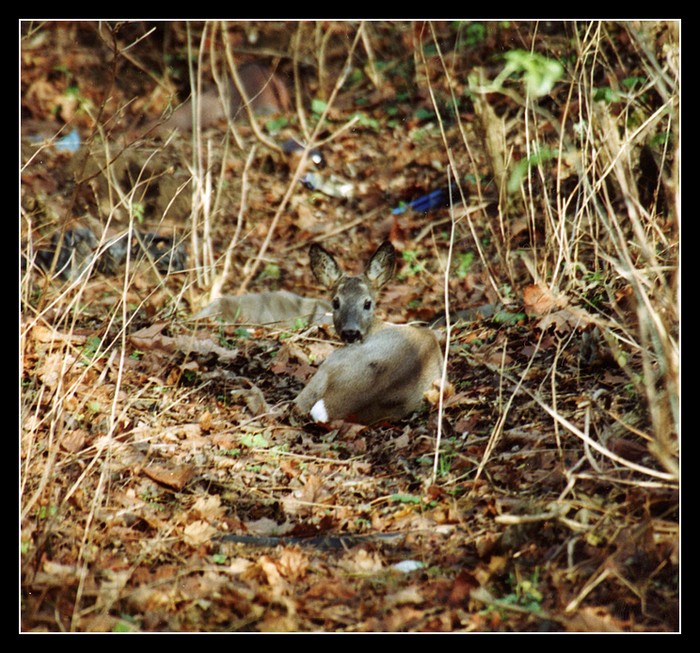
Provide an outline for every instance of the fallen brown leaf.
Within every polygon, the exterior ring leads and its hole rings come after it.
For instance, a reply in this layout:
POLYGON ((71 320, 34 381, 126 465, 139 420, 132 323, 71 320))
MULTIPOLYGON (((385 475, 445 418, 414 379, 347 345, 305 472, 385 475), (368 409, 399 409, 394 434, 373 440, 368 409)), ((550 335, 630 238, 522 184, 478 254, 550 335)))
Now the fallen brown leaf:
POLYGON ((65 434, 61 440, 61 448, 69 452, 74 453, 81 450, 85 445, 88 435, 87 431, 80 429, 75 429, 77 430, 70 431, 65 434))
POLYGON ((565 620, 566 629, 571 632, 623 632, 624 628, 620 627, 605 609, 591 606, 578 609, 575 614, 565 620))
POLYGON ((205 521, 198 520, 187 525, 184 529, 184 536, 185 542, 194 547, 197 547, 209 541, 217 532, 217 530, 205 521))
POLYGON ((540 285, 532 284, 523 288, 523 302, 526 313, 530 315, 544 315, 557 308, 565 306, 567 302, 564 298, 558 298, 554 296, 550 290, 540 285))
POLYGON ((48 355, 39 367, 37 373, 40 380, 47 386, 52 389, 56 388, 66 369, 69 369, 76 359, 69 354, 56 352, 48 355))
POLYGON ((211 522, 219 519, 225 514, 225 508, 221 504, 221 498, 217 495, 207 495, 198 497, 191 509, 191 511, 199 515, 201 518, 211 522))
POLYGON ((154 464, 144 468, 143 471, 148 477, 157 482, 177 490, 182 490, 192 477, 195 471, 189 466, 178 466, 166 467, 158 464, 154 464))

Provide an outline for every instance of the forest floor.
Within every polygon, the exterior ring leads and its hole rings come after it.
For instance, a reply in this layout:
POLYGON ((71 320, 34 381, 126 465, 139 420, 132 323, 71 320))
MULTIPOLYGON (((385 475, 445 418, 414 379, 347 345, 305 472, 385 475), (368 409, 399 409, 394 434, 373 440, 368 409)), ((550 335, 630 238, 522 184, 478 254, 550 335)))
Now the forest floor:
POLYGON ((678 34, 673 25, 525 23, 196 23, 113 23, 24 23, 21 46, 22 97, 20 394, 21 632, 679 632, 678 364, 677 67, 678 34), (218 288, 229 294, 285 289, 310 297, 326 297, 309 269, 308 244, 319 241, 352 273, 389 237, 400 253, 397 277, 383 290, 378 306, 388 321, 432 321, 444 315, 446 296, 452 312, 476 309, 449 320, 447 373, 455 391, 442 402, 395 424, 321 426, 290 410, 290 403, 337 341, 332 328, 306 325, 286 329, 190 320, 218 288), (189 91, 188 61, 210 80, 212 60, 225 64, 224 34, 238 61, 261 60, 277 69, 292 97, 288 110, 238 121, 164 139, 138 129, 167 110, 172 91, 184 99, 189 91), (326 166, 301 168, 277 146, 289 137, 315 140, 326 166), (424 211, 408 204, 452 183, 452 191, 424 211), (158 233, 153 248, 135 246, 137 238, 158 233), (107 249, 120 236, 133 245, 107 249))

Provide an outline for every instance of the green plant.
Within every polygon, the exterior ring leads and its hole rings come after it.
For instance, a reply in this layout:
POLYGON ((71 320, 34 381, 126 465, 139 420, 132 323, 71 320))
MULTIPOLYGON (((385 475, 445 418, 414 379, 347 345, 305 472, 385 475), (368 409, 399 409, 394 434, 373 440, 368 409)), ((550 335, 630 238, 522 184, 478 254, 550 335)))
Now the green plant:
POLYGON ((281 277, 281 271, 279 265, 275 263, 268 262, 265 266, 260 275, 260 280, 267 279, 279 280, 281 277))
POLYGON ((544 597, 537 587, 539 583, 539 568, 537 568, 528 579, 519 578, 519 574, 509 573, 509 583, 513 591, 503 598, 503 602, 520 606, 532 612, 539 612, 542 608, 541 604, 544 597))
POLYGON ((234 448, 230 449, 223 449, 218 452, 220 455, 234 457, 234 458, 239 456, 240 455, 242 450, 239 448, 234 448))
POLYGON ((359 126, 369 128, 376 131, 379 129, 379 121, 376 119, 369 116, 363 112, 356 112, 353 117, 356 119, 359 126))
POLYGON ((436 119, 436 114, 434 110, 423 107, 419 107, 414 113, 414 118, 418 121, 423 122, 436 119))
POLYGON ((505 310, 500 310, 493 315, 492 320, 497 324, 513 325, 526 319, 526 314, 522 312, 512 312, 505 310))
POLYGON ((38 508, 36 514, 37 518, 42 520, 46 518, 55 516, 58 512, 58 506, 53 504, 49 506, 43 505, 38 508))
POLYGON ((280 116, 271 119, 265 122, 265 129, 269 134, 274 136, 284 129, 288 127, 290 123, 288 116, 280 116))
POLYGON ((507 184, 507 189, 509 193, 514 193, 519 189, 522 182, 530 169, 541 164, 549 161, 557 157, 557 151, 546 147, 540 147, 534 143, 533 154, 526 158, 519 160, 514 166, 507 184))
POLYGON ((450 473, 452 464, 457 454, 457 453, 451 443, 446 443, 444 448, 440 453, 438 469, 438 476, 443 477, 447 476, 450 473))
POLYGON ((117 633, 132 632, 137 628, 121 621, 118 621, 112 628, 111 632, 117 633))
POLYGON ((563 67, 560 62, 546 57, 538 53, 521 50, 513 50, 504 54, 506 64, 503 70, 494 83, 496 87, 512 74, 521 75, 525 83, 528 94, 533 97, 540 97, 549 93, 556 82, 560 80, 563 74, 563 67))
POLYGON ((145 206, 143 202, 136 201, 131 204, 131 208, 133 216, 137 223, 143 224, 145 216, 145 206))
POLYGON ((311 111, 317 121, 326 109, 327 103, 319 98, 314 98, 311 103, 311 111))
POLYGON ((624 91, 619 91, 608 86, 596 87, 593 94, 594 101, 603 102, 609 104, 624 101, 629 95, 629 94, 643 86, 647 81, 645 77, 641 76, 631 76, 621 80, 620 84, 624 89, 624 91))
POLYGON ((469 75, 469 85, 472 90, 478 89, 483 92, 502 92, 504 82, 512 76, 516 76, 524 82, 528 95, 534 99, 548 94, 563 75, 564 69, 561 63, 538 53, 516 49, 506 52, 503 56, 505 64, 502 70, 490 84, 484 88, 476 75, 469 75))
POLYGON ((418 252, 414 250, 405 250, 402 254, 402 258, 407 264, 401 272, 398 278, 402 279, 419 274, 425 270, 425 265, 418 260, 418 252))
POLYGON ((460 36, 460 40, 459 45, 462 46, 471 47, 476 46, 483 42, 486 36, 486 28, 484 24, 480 22, 472 22, 467 25, 460 36))
POLYGON ((458 254, 456 258, 456 268, 455 273, 458 278, 462 279, 466 277, 470 270, 475 258, 475 254, 473 251, 469 251, 458 254))
POLYGON ((92 335, 88 337, 81 351, 83 363, 87 364, 95 358, 102 345, 101 339, 97 336, 92 335))
POLYGON ((186 369, 183 372, 182 377, 185 382, 189 384, 195 383, 199 377, 198 373, 194 370, 186 369))
POLYGON ((398 503, 417 504, 421 504, 421 498, 415 495, 401 494, 395 494, 391 496, 391 500, 398 503))
POLYGON ((267 438, 261 433, 256 433, 254 434, 243 434, 240 439, 242 444, 250 448, 268 448, 270 444, 267 438))

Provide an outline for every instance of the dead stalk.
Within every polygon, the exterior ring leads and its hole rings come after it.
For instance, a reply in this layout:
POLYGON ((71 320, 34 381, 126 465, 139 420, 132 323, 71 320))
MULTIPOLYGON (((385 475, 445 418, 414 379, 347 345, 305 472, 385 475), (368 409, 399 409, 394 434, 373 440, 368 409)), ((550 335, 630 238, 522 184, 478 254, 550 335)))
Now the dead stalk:
POLYGON ((292 60, 294 79, 294 90, 295 108, 301 131, 304 136, 304 140, 308 142, 309 138, 309 131, 303 99, 302 86, 302 80, 299 69, 301 56, 300 51, 302 43, 303 30, 305 25, 304 21, 300 21, 297 26, 292 42, 293 55, 292 60))
MULTIPOLYGON (((440 381, 440 387, 437 420, 436 441, 433 468, 432 483, 436 482, 438 473, 440 449, 441 445, 445 392, 447 384, 447 373, 451 339, 450 298, 450 292, 449 283, 452 266, 452 261, 455 233, 454 211, 450 191, 450 211, 452 218, 450 226, 450 237, 447 257, 443 274, 443 290, 445 322, 445 339, 442 375, 440 381)), ((448 188, 450 188, 450 177, 448 173, 448 188)))
POLYGON ((679 479, 676 472, 662 472, 633 462, 625 459, 612 452, 603 445, 597 442, 563 416, 558 413, 535 393, 524 387, 524 391, 548 414, 569 432, 577 437, 584 443, 592 449, 614 462, 633 471, 669 482, 675 482, 679 479))
MULTIPOLYGON (((641 378, 626 364, 622 363, 641 396, 646 396, 655 437, 656 454, 673 477, 677 469, 677 447, 674 434, 678 433, 678 383, 677 296, 666 275, 677 261, 674 251, 677 245, 661 227, 660 218, 641 205, 637 192, 633 152, 644 143, 647 135, 658 129, 660 120, 669 120, 665 132, 671 135, 676 98, 667 92, 669 80, 666 74, 650 76, 651 81, 635 95, 629 94, 621 117, 633 112, 638 97, 656 82, 665 86, 659 91, 666 100, 659 108, 631 129, 621 128, 621 119, 611 113, 607 105, 592 100, 595 84, 585 67, 585 61, 606 60, 601 53, 606 34, 604 23, 592 23, 579 44, 581 54, 574 69, 561 124, 557 123, 559 153, 556 160, 556 202, 535 202, 532 193, 523 195, 532 225, 543 219, 547 228, 543 249, 537 252, 533 267, 533 280, 547 279, 551 290, 576 298, 586 296, 586 275, 595 275, 614 283, 614 279, 629 284, 634 296, 634 309, 621 311, 601 327, 607 339, 622 339, 639 353, 643 371, 641 378), (582 127, 580 147, 573 144, 562 126, 574 101, 579 108, 578 124, 582 127), (565 164, 575 168, 580 185, 567 198, 562 195, 561 179, 566 178, 565 164), (624 201, 624 214, 614 203, 608 192, 610 186, 619 188, 624 201), (657 390, 659 380, 663 380, 664 391, 657 390)), ((526 131, 537 115, 526 108, 526 131)), ((539 165, 541 187, 546 188, 546 170, 539 165)), ((526 139, 528 145, 538 132, 534 129, 526 139)), ((660 67, 652 63, 649 70, 660 67)))
MULTIPOLYGON (((447 371, 451 338, 450 299, 449 283, 452 267, 452 260, 456 228, 454 199, 452 193, 453 181, 460 190, 458 168, 452 156, 447 142, 444 125, 430 80, 430 75, 426 74, 427 84, 442 136, 444 145, 450 159, 450 164, 447 169, 447 176, 446 181, 449 195, 450 219, 450 233, 447 256, 443 273, 443 290, 445 325, 445 343, 442 375, 440 381, 440 390, 438 404, 438 417, 432 479, 431 483, 435 483, 438 473, 441 442, 444 405, 444 395, 447 382, 447 371)), ((421 47, 421 57, 423 66, 427 69, 427 64, 424 51, 421 47)), ((433 40, 439 51, 439 45, 434 31, 432 31, 433 40)), ((442 63, 444 68, 444 60, 440 54, 442 63)))
POLYGON ((224 264, 220 273, 213 281, 209 295, 209 300, 212 301, 220 296, 224 284, 229 277, 231 270, 233 253, 239 241, 242 228, 247 207, 248 187, 248 174, 256 153, 256 148, 254 144, 249 151, 241 178, 241 199, 234 233, 227 247, 224 257, 224 264))

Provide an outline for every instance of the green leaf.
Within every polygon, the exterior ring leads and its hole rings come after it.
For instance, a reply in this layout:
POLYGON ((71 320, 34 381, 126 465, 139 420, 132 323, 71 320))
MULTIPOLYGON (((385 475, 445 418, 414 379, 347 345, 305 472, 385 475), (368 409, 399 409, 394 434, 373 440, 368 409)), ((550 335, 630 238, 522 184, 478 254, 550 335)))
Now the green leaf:
POLYGON ((533 97, 540 97, 548 94, 563 75, 564 70, 562 65, 559 61, 548 58, 538 53, 521 50, 513 50, 505 53, 506 65, 492 85, 499 88, 503 81, 513 74, 519 74, 525 82, 528 94, 533 97))
POLYGON ((421 121, 425 121, 434 119, 436 114, 433 110, 425 108, 420 108, 415 111, 414 116, 417 120, 421 121))
POLYGON ((596 88, 593 96, 594 101, 598 102, 600 101, 608 103, 619 101, 619 94, 609 87, 600 87, 596 88))
POLYGON ((506 54, 506 60, 518 70, 523 72, 529 94, 538 97, 548 94, 556 82, 560 80, 563 74, 563 67, 558 61, 547 58, 540 54, 517 50, 506 54))
POLYGON ((500 324, 515 324, 525 319, 526 317, 525 313, 519 312, 513 313, 503 310, 495 313, 492 319, 495 323, 500 324))
POLYGON ((395 494, 391 496, 392 500, 399 503, 403 503, 418 504, 421 502, 421 498, 417 496, 413 495, 403 494, 395 494))
POLYGON ((379 124, 378 120, 369 116, 365 113, 361 112, 356 112, 353 117, 357 119, 357 124, 360 126, 370 128, 376 131, 380 130, 379 129, 379 124))
POLYGON ((270 444, 263 434, 259 433, 254 434, 243 434, 241 437, 241 443, 250 448, 266 448, 270 446, 270 444))
POLYGON ((643 86, 647 81, 645 77, 641 76, 632 76, 623 79, 622 84, 627 90, 632 90, 636 87, 643 86))
POLYGON ((463 279, 468 273, 473 263, 475 256, 474 251, 469 251, 462 253, 458 254, 457 259, 457 265, 456 274, 458 278, 463 279))
POLYGON ((326 108, 327 104, 325 101, 316 98, 312 100, 311 107, 313 113, 320 115, 323 113, 326 108))
POLYGON ((265 129, 269 134, 274 135, 278 133, 283 129, 289 126, 289 121, 288 117, 284 116, 280 116, 269 120, 265 124, 265 129))
POLYGON ((263 270, 260 275, 260 280, 267 279, 279 280, 281 277, 281 272, 280 267, 276 263, 268 262, 263 270))
POLYGON ((112 627, 112 632, 118 633, 123 632, 132 632, 133 628, 127 624, 123 622, 118 622, 112 627))
POLYGON ((141 202, 132 202, 132 212, 135 219, 139 224, 143 223, 145 215, 145 205, 141 202))
POLYGON ((467 47, 476 46, 482 43, 486 36, 486 28, 484 24, 479 22, 475 22, 470 24, 465 28, 464 33, 460 39, 460 45, 463 45, 467 47))

